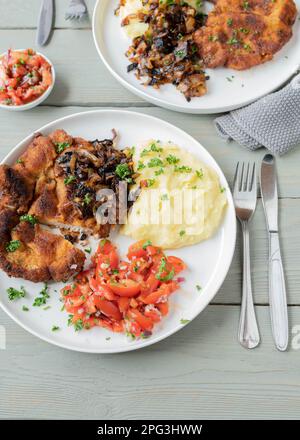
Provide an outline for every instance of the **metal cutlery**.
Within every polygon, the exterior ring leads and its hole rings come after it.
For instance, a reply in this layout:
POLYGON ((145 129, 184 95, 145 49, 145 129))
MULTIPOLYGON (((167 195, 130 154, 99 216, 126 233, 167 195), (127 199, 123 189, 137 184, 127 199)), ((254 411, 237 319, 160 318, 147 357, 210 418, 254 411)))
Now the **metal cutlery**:
POLYGON ((269 240, 269 296, 271 319, 272 331, 275 343, 278 350, 283 351, 287 350, 288 340, 288 319, 285 281, 283 268, 280 249, 278 229, 278 200, 277 181, 275 163, 275 158, 270 154, 266 154, 262 162, 260 180, 261 192, 268 232, 269 240))
POLYGON ((249 223, 255 211, 257 198, 257 184, 256 165, 248 163, 247 165, 238 163, 236 169, 234 181, 233 195, 237 219, 240 221, 243 235, 243 277, 242 300, 238 336, 239 342, 246 348, 250 349, 256 347, 260 341, 260 337, 254 307, 251 282, 250 249, 249 236, 249 223))
POLYGON ((37 35, 37 45, 42 46, 46 44, 50 36, 53 24, 54 10, 54 1, 52 0, 43 0, 41 8, 38 22, 37 35))
POLYGON ((87 8, 85 3, 84 0, 71 0, 69 6, 65 15, 66 20, 71 20, 75 19, 76 20, 80 20, 84 18, 86 16, 87 12, 87 8))

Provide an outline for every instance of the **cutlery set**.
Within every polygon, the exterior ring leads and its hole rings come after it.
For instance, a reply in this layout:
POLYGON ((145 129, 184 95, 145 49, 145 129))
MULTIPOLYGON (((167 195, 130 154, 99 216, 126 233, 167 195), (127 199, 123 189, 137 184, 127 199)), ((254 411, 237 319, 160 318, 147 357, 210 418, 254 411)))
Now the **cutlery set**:
MULTIPOLYGON (((54 0, 43 0, 41 8, 38 22, 37 37, 37 44, 40 46, 44 46, 48 41, 53 27, 55 6, 54 8, 54 0)), ((65 20, 80 20, 84 18, 87 14, 87 8, 84 0, 71 0, 65 15, 65 20)))
MULTIPOLYGON (((276 348, 281 351, 286 351, 288 343, 288 324, 287 303, 284 274, 280 250, 278 226, 278 197, 275 159, 273 155, 267 154, 262 160, 260 176, 260 186, 269 240, 269 255, 268 262, 269 284, 269 296, 272 332, 276 348)), ((238 163, 236 169, 233 188, 233 193, 236 215, 241 224, 243 236, 243 278, 242 301, 238 335, 239 342, 246 348, 254 348, 260 343, 260 337, 254 308, 251 281, 249 225, 255 211, 257 198, 257 176, 255 164, 242 164, 238 163)))

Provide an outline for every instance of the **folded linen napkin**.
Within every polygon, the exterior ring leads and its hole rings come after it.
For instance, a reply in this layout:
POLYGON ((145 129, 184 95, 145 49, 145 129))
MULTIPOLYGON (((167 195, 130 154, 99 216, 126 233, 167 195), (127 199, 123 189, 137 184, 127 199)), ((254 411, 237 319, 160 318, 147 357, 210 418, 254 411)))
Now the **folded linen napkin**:
POLYGON ((287 152, 294 147, 300 144, 300 73, 290 81, 290 83, 280 90, 260 99, 254 103, 225 115, 215 119, 215 126, 218 133, 221 137, 229 141, 234 140, 251 150, 255 150, 261 147, 265 147, 275 154, 281 155, 287 152))

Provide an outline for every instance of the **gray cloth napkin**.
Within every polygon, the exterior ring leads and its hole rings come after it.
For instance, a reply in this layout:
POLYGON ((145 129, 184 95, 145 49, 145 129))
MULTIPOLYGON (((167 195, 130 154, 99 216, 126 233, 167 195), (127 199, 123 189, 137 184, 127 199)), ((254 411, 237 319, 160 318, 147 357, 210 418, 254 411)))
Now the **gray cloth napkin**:
POLYGON ((294 147, 300 144, 300 74, 293 78, 290 83, 280 90, 260 99, 254 103, 225 115, 215 119, 215 126, 218 133, 221 137, 229 141, 234 140, 251 150, 255 150, 263 146, 270 150, 272 153, 281 155, 287 152, 294 147))

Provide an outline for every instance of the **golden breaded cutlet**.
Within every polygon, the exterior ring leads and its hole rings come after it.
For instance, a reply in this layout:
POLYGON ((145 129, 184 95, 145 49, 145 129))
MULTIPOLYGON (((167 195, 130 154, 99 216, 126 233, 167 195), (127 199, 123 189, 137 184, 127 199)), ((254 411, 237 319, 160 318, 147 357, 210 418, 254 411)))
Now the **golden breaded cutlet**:
POLYGON ((84 252, 76 248, 68 241, 61 236, 53 234, 37 224, 33 225, 28 222, 24 221, 19 222, 18 216, 11 210, 3 210, 0 214, 0 265, 5 272, 10 276, 23 278, 35 282, 55 280, 53 281, 65 281, 69 278, 83 269, 85 258, 84 252), (18 244, 17 249, 12 252, 7 251, 7 244, 13 242, 18 244))
POLYGON ((295 20, 297 12, 294 0, 247 0, 218 0, 214 9, 208 15, 206 25, 196 31, 193 37, 199 49, 199 53, 206 67, 211 68, 222 66, 238 70, 244 70, 272 59, 274 55, 288 42, 292 35, 292 26, 295 20))

